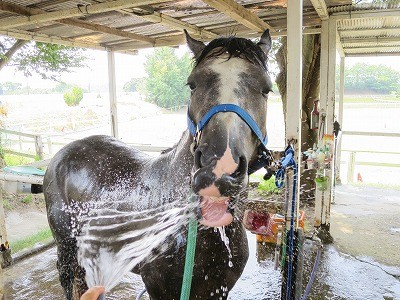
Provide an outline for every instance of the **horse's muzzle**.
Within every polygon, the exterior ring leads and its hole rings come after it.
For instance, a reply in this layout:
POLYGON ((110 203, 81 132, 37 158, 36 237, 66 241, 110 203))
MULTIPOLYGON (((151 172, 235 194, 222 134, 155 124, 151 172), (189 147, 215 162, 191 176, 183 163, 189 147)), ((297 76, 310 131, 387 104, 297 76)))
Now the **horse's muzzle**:
POLYGON ((247 165, 245 158, 240 158, 239 161, 238 168, 231 174, 224 174, 218 178, 213 171, 216 164, 216 160, 207 166, 198 169, 194 174, 192 178, 192 190, 200 196, 200 202, 197 214, 201 224, 211 227, 216 227, 229 225, 233 219, 233 211, 231 199, 237 198, 237 196, 243 189, 246 185, 247 165))

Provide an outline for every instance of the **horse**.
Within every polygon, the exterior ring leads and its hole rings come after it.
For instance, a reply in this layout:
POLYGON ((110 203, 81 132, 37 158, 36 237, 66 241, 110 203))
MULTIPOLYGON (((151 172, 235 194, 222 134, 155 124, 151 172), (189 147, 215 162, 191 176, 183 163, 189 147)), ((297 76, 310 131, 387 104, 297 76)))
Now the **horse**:
MULTIPOLYGON (((109 203, 97 205, 107 207, 134 193, 146 196, 148 203, 132 203, 133 210, 159 206, 174 201, 186 202, 188 193, 195 193, 199 199, 196 205, 199 217, 199 224, 190 299, 227 299, 229 292, 241 275, 248 258, 248 242, 242 222, 243 213, 241 207, 247 198, 249 174, 260 167, 266 165, 266 118, 268 94, 272 87, 267 67, 267 58, 271 45, 271 37, 267 29, 257 43, 247 39, 233 36, 217 38, 206 44, 193 38, 185 31, 187 44, 194 57, 194 68, 187 80, 187 85, 190 89, 190 98, 187 111, 188 125, 177 144, 156 157, 152 157, 112 137, 96 135, 72 142, 60 150, 52 159, 45 173, 43 187, 49 224, 57 247, 57 264, 60 282, 67 299, 78 299, 87 288, 84 277, 86 271, 78 264, 76 237, 81 227, 82 219, 91 212, 89 203, 108 195, 109 203), (230 253, 214 228, 223 226, 229 239, 230 253)), ((180 228, 180 238, 171 237, 164 241, 163 253, 148 262, 141 264, 134 271, 140 274, 151 299, 178 299, 182 285, 187 231, 187 225, 180 228)))

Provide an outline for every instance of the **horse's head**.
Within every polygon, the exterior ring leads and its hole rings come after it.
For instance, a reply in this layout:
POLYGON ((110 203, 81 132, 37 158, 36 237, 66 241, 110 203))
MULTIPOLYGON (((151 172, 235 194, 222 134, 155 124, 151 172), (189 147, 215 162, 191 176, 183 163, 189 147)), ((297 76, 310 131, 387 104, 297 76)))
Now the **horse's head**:
POLYGON ((272 85, 267 70, 267 56, 271 46, 271 38, 267 29, 257 44, 247 39, 233 37, 221 38, 211 41, 207 46, 201 42, 192 38, 186 33, 188 45, 195 57, 195 66, 187 82, 191 90, 191 96, 188 112, 189 128, 194 136, 194 170, 192 180, 192 190, 201 197, 201 204, 202 224, 211 227, 229 225, 233 219, 233 203, 247 187, 249 167, 256 161, 260 147, 266 134, 266 99, 272 85))

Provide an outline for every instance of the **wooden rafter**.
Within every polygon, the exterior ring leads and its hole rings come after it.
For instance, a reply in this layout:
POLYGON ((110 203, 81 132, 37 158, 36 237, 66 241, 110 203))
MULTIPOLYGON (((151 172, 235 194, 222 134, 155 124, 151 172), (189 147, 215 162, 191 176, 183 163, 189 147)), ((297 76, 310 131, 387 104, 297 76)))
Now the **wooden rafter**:
POLYGON ((371 38, 343 38, 342 37, 341 42, 347 45, 352 44, 362 44, 381 45, 392 44, 396 44, 400 45, 400 38, 398 37, 373 37, 371 38))
POLYGON ((93 49, 102 50, 106 50, 106 47, 96 43, 85 42, 83 41, 78 41, 74 39, 61 37, 38 33, 34 33, 27 31, 20 30, 14 29, 8 30, 0 30, 0 35, 6 35, 17 39, 28 40, 32 40, 45 43, 50 43, 57 44, 74 47, 88 48, 93 49))
POLYGON ((326 0, 310 0, 315 9, 319 16, 321 20, 327 20, 329 19, 329 15, 325 1, 326 0))
MULTIPOLYGON (((91 30, 97 32, 104 33, 121 37, 129 39, 143 41, 154 45, 155 40, 153 38, 138 34, 125 31, 119 29, 106 26, 85 21, 75 18, 55 20, 55 22, 63 24, 91 30)), ((0 1, 0 10, 9 12, 14 13, 28 17, 36 15, 44 14, 47 13, 43 10, 35 8, 27 8, 20 5, 7 3, 3 1, 0 1)))
POLYGON ((393 35, 394 34, 400 35, 400 27, 391 27, 389 28, 376 28, 370 29, 372 28, 360 29, 356 29, 358 30, 352 29, 339 29, 339 32, 357 35, 363 34, 364 35, 377 36, 383 34, 393 35))
POLYGON ((205 3, 223 13, 229 16, 236 21, 250 29, 260 33, 267 29, 274 31, 274 29, 255 14, 245 8, 237 3, 236 1, 232 0, 201 0, 205 3))
POLYGON ((46 22, 88 15, 92 14, 96 14, 106 12, 118 9, 128 8, 164 2, 168 2, 170 0, 139 0, 135 1, 129 0, 117 0, 113 1, 109 1, 101 3, 82 6, 74 8, 42 13, 37 15, 18 17, 19 18, 0 20, 0 30, 8 29, 26 25, 31 24, 38 24, 46 22))

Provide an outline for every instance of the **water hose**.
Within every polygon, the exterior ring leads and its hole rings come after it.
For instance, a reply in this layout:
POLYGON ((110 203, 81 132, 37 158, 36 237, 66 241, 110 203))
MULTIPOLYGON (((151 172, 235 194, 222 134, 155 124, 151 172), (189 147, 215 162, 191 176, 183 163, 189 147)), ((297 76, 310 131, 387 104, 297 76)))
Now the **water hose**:
POLYGON ((310 277, 310 278, 308 282, 304 293, 302 297, 301 296, 301 300, 306 300, 311 289, 313 283, 315 279, 317 269, 318 269, 319 262, 321 254, 321 246, 319 246, 317 250, 317 254, 310 277))
POLYGON ((186 253, 184 271, 182 286, 181 291, 180 300, 189 300, 192 280, 194 264, 195 250, 196 246, 197 232, 197 219, 194 217, 190 217, 189 221, 188 230, 187 244, 186 249, 186 253))

